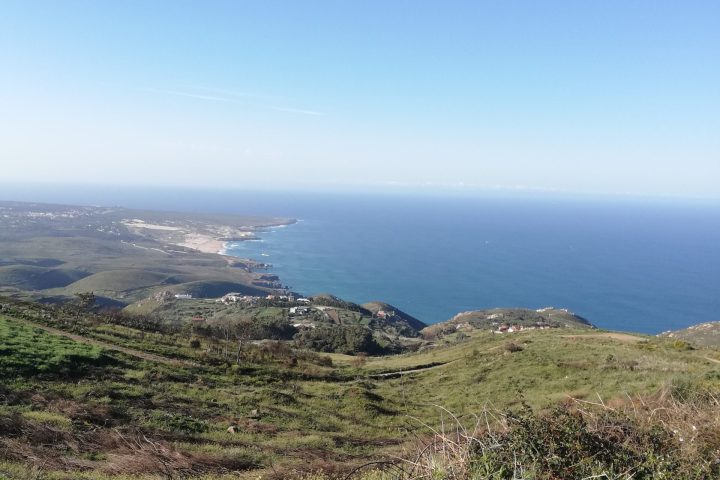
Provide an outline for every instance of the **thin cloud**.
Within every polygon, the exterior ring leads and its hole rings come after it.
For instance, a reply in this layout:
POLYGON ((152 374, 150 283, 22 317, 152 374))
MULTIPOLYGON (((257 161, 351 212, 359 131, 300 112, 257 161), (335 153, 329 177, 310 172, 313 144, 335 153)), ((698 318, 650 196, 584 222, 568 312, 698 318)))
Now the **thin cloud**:
POLYGON ((306 115, 319 116, 326 115, 322 112, 311 110, 299 109, 287 107, 272 106, 268 106, 270 109, 283 112, 302 114, 306 115))
MULTIPOLYGON (((221 102, 239 105, 252 106, 247 102, 240 101, 237 99, 226 96, 202 94, 198 93, 184 91, 148 88, 144 88, 140 90, 169 95, 178 96, 216 102, 221 102)), ((322 116, 326 113, 314 110, 280 106, 261 104, 255 104, 255 106, 266 109, 282 112, 306 115, 315 116, 322 116)), ((238 92, 233 92, 225 90, 213 89, 202 87, 198 90, 202 90, 233 95, 237 97, 252 98, 257 98, 250 94, 246 94, 238 92)))
POLYGON ((233 97, 247 98, 274 101, 278 100, 278 97, 273 97, 266 95, 260 95, 252 93, 243 92, 232 90, 199 86, 197 87, 191 87, 191 89, 199 90, 212 93, 226 95, 233 97))
POLYGON ((150 88, 145 88, 141 90, 143 90, 151 92, 164 94, 169 95, 186 97, 204 100, 238 104, 243 104, 234 99, 223 97, 200 94, 189 92, 170 90, 166 90, 150 88))

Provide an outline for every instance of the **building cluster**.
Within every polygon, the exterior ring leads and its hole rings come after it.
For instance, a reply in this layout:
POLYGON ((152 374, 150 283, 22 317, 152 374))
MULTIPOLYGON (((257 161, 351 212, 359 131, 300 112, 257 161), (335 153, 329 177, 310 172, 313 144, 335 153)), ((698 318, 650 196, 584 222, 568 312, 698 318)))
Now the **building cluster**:
POLYGON ((311 307, 307 306, 294 306, 289 309, 289 313, 292 317, 293 316, 305 315, 311 312, 311 307))
POLYGON ((513 333, 526 330, 541 330, 553 328, 552 325, 542 322, 537 322, 533 324, 528 326, 516 324, 507 324, 493 325, 497 328, 492 332, 498 334, 509 333, 513 333))
POLYGON ((267 300, 274 300, 291 302, 295 302, 296 300, 295 296, 293 294, 285 295, 279 295, 269 294, 264 298, 267 300))
POLYGON ((391 310, 387 311, 383 310, 379 310, 375 313, 375 317, 382 319, 386 319, 395 317, 395 312, 391 310))
POLYGON ((255 305, 261 297, 240 294, 240 293, 231 292, 216 300, 216 302, 225 304, 226 305, 234 304, 255 305))
POLYGON ((253 306, 257 304, 261 300, 276 301, 283 302, 296 303, 308 305, 312 302, 310 299, 300 297, 300 298, 295 297, 292 293, 284 295, 269 294, 265 296, 257 296, 241 294, 242 293, 230 292, 215 301, 226 305, 239 304, 253 306))

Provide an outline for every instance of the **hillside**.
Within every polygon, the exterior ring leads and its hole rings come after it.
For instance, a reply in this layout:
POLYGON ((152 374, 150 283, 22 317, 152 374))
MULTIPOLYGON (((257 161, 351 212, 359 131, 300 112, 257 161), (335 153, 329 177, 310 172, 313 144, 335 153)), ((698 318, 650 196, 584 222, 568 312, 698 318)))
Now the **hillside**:
POLYGON ((237 259, 217 254, 225 241, 254 239, 267 226, 293 223, 293 219, 190 214, 133 210, 116 207, 90 207, 11 202, 0 202, 0 286, 6 292, 15 292, 45 301, 58 301, 86 291, 93 291, 108 304, 128 304, 146 297, 159 288, 171 286, 179 292, 191 291, 198 296, 219 296, 230 291, 243 291, 259 295, 273 292, 282 287, 278 279, 261 271, 266 265, 250 260, 237 259))
POLYGON ((371 312, 378 323, 383 323, 394 327, 408 336, 415 336, 424 328, 428 326, 425 323, 395 307, 387 303, 378 301, 362 304, 362 307, 371 312))
MULTIPOLYGON (((485 430, 472 430, 479 418, 486 418, 500 443, 493 457, 475 457, 472 449, 457 457, 447 457, 449 449, 434 448, 436 469, 470 459, 498 473, 494 478, 512 478, 513 450, 527 471, 614 472, 631 464, 646 479, 659 472, 667 478, 709 478, 720 453, 711 433, 719 423, 716 415, 707 417, 692 430, 681 418, 697 418, 713 411, 691 392, 720 392, 720 366, 705 352, 687 349, 668 339, 578 328, 536 329, 501 335, 482 329, 468 330, 465 337, 409 354, 372 357, 319 354, 284 343, 241 343, 209 331, 166 328, 163 322, 141 321, 131 326, 128 319, 0 299, 1 373, 6 380, 0 386, 0 478, 82 478, 105 479, 137 474, 142 478, 331 478, 404 479, 398 458, 426 458, 417 449, 436 441, 432 429, 458 422, 480 441, 490 441, 485 430), (640 417, 646 405, 666 412, 671 397, 675 408, 695 408, 693 417, 666 418, 640 417), (568 463, 552 463, 551 449, 568 447, 568 463), (540 442, 544 453, 525 448, 526 442, 540 442), (592 449, 607 442, 604 458, 592 449), (585 432, 586 437, 563 437, 574 431, 585 432), (351 471, 369 462, 376 462, 348 477, 351 471), (647 463, 663 454, 668 461, 647 463), (698 475, 686 475, 691 464, 698 475), (681 434, 694 440, 683 443, 681 434)), ((437 470, 434 478, 485 478, 465 476, 440 476, 437 470)), ((538 475, 531 478, 563 478, 538 475)))
POLYGON ((423 337, 430 338, 440 337, 456 333, 478 330, 505 332, 510 331, 510 333, 527 329, 566 328, 594 328, 587 320, 564 309, 558 309, 550 307, 535 310, 515 308, 500 308, 463 312, 456 315, 450 320, 429 326, 422 330, 423 337))
POLYGON ((687 342, 692 345, 699 347, 716 348, 720 348, 720 322, 707 322, 688 327, 688 328, 675 331, 664 332, 658 336, 666 338, 674 339, 687 342))
MULTIPOLYGON (((290 341, 321 352, 361 353, 377 354, 398 352, 417 348, 423 341, 419 338, 419 330, 411 327, 409 323, 419 326, 425 325, 411 317, 404 318, 388 309, 388 314, 381 317, 362 306, 328 295, 319 295, 300 301, 293 295, 255 296, 238 288, 230 294, 208 299, 204 298, 176 299, 173 295, 179 291, 169 288, 125 307, 122 313, 133 316, 150 316, 168 324, 182 327, 191 325, 195 329, 229 329, 233 335, 252 341, 275 340, 290 341)), ((182 293, 195 293, 184 285, 182 293)), ((216 291, 226 291, 232 286, 226 285, 216 291)))

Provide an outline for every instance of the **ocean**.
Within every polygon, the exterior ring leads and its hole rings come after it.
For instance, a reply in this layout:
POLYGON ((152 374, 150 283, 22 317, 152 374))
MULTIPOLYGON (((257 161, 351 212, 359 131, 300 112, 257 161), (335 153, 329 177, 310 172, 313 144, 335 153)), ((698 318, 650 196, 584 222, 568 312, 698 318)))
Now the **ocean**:
POLYGON ((293 203, 288 213, 300 219, 297 224, 260 233, 261 241, 233 243, 228 253, 269 262, 282 281, 294 290, 307 294, 326 292, 357 302, 384 300, 430 324, 445 320, 462 311, 496 307, 567 308, 602 328, 654 333, 720 318, 720 210, 696 205, 659 204, 633 201, 610 201, 495 198, 434 198, 385 196, 381 197, 338 197, 293 203))
POLYGON ((710 203, 613 197, 600 198, 538 195, 406 195, 387 193, 362 194, 328 193, 323 194, 162 189, 53 189, 33 193, 26 190, 6 199, 88 204, 119 205, 135 208, 297 217, 297 224, 259 232, 260 241, 232 242, 228 254, 264 261, 292 290, 308 295, 325 292, 360 303, 372 300, 383 300, 430 324, 448 319, 460 311, 498 307, 567 308, 602 328, 652 333, 720 319, 720 204, 710 203))

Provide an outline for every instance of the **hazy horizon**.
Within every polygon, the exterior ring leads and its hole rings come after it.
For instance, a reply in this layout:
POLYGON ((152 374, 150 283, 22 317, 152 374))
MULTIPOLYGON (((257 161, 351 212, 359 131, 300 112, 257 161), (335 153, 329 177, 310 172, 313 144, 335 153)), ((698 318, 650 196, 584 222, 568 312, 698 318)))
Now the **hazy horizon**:
POLYGON ((720 32, 716 27, 720 6, 717 2, 613 1, 596 4, 569 2, 312 2, 193 2, 119 3, 6 1, 0 24, 0 60, 7 75, 0 76, 0 140, 4 183, 17 183, 265 189, 451 192, 543 192, 702 198, 720 198, 720 94, 720 32))

